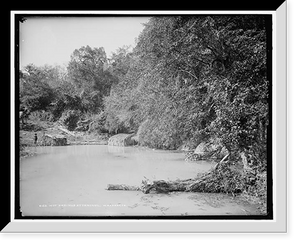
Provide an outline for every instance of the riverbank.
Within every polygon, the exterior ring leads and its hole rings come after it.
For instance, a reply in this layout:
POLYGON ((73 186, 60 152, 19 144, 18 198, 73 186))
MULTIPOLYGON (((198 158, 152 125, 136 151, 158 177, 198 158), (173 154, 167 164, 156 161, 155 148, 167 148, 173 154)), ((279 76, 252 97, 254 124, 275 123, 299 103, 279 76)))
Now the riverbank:
POLYGON ((24 158, 36 155, 35 150, 29 147, 51 145, 44 140, 45 136, 64 136, 67 140, 67 145, 107 145, 110 135, 106 133, 101 134, 75 131, 70 132, 63 127, 57 122, 39 121, 34 121, 28 120, 25 124, 21 125, 19 134, 20 138, 20 158, 24 158), (35 133, 37 136, 37 142, 35 143, 34 139, 35 133))

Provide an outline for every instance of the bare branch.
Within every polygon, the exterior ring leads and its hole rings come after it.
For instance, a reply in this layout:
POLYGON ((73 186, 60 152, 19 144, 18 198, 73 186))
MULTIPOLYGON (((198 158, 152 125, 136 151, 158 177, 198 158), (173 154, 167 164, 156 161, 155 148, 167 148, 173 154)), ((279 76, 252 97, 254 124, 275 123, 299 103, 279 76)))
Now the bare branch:
POLYGON ((197 80, 198 80, 197 76, 188 71, 181 69, 179 69, 179 71, 186 72, 187 73, 197 80))

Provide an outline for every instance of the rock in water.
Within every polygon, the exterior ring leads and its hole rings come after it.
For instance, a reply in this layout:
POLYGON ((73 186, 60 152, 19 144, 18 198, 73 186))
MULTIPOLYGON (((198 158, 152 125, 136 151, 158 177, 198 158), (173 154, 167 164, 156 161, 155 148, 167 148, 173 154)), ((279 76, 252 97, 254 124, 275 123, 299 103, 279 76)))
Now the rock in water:
POLYGON ((227 149, 221 143, 219 139, 211 139, 207 142, 203 142, 198 145, 194 152, 194 154, 199 156, 199 159, 221 159, 227 155, 229 153, 227 149))
POLYGON ((133 138, 134 134, 118 134, 116 135, 115 135, 110 138, 109 137, 108 144, 110 146, 131 146, 136 144, 136 142, 133 138))
POLYGON ((45 135, 42 141, 44 142, 41 144, 45 145, 58 146, 63 146, 67 145, 67 138, 63 135, 57 135, 59 134, 55 135, 45 134, 45 135))
POLYGON ((207 152, 206 146, 207 144, 203 142, 199 144, 196 148, 194 152, 195 154, 202 155, 202 156, 206 154, 207 152))

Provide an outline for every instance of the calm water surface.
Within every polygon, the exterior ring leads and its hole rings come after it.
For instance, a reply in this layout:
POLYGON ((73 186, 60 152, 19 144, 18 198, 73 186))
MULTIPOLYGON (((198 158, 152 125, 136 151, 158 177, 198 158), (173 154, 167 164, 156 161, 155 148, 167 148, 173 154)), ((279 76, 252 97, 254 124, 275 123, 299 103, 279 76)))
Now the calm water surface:
POLYGON ((176 192, 168 194, 144 194, 139 191, 110 191, 106 190, 108 184, 123 184, 140 186, 143 179, 157 180, 159 179, 170 180, 194 178, 197 173, 209 170, 215 164, 206 161, 190 162, 184 161, 184 153, 173 151, 154 150, 140 147, 120 147, 101 145, 75 145, 73 146, 49 147, 35 147, 38 155, 21 160, 20 167, 20 198, 22 214, 26 216, 115 216, 128 215, 132 216, 163 215, 246 215, 259 214, 258 210, 253 206, 239 199, 223 194, 191 193, 176 192))

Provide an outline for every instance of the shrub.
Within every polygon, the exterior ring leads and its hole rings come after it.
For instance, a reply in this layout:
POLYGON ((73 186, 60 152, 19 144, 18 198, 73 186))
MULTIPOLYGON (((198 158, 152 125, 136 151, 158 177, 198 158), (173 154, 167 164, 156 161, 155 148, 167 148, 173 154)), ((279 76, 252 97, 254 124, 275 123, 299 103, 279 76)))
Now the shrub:
POLYGON ((80 118, 81 114, 82 113, 78 110, 68 110, 63 112, 61 118, 60 117, 60 122, 65 125, 67 129, 71 131, 75 129, 77 127, 77 123, 80 118))
POLYGON ((99 134, 102 133, 106 133, 108 131, 106 127, 105 128, 106 118, 104 112, 102 111, 101 113, 94 115, 93 116, 91 120, 93 120, 92 121, 89 127, 89 132, 95 132, 99 134))
POLYGON ((155 120, 148 120, 142 123, 137 133, 138 141, 141 145, 149 146, 149 147, 161 149, 177 149, 182 143, 182 142, 177 133, 174 126, 172 121, 167 121, 166 119, 162 119, 159 121, 155 120))
POLYGON ((54 121, 54 117, 52 113, 44 110, 38 110, 40 111, 35 111, 31 113, 29 117, 30 117, 31 120, 35 121, 39 120, 42 121, 46 121, 50 122, 54 121))

